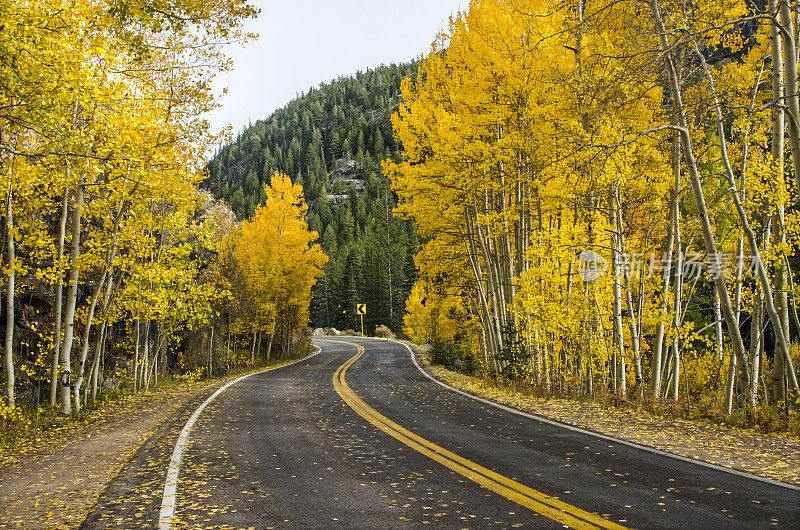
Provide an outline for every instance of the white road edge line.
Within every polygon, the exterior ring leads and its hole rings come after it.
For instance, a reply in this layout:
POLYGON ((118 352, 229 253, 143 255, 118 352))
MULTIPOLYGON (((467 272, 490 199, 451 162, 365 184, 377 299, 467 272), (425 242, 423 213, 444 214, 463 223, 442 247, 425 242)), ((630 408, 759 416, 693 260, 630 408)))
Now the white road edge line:
POLYGON ((469 398, 505 411, 514 414, 562 428, 645 451, 667 457, 750 479, 793 490, 800 491, 800 486, 779 481, 695 459, 675 454, 606 435, 549 419, 545 417, 528 413, 467 393, 449 385, 431 376, 419 365, 412 350, 408 345, 398 341, 369 336, 370 339, 389 341, 404 346, 409 352, 413 363, 420 373, 432 381, 449 390, 469 398))
POLYGON ((174 514, 177 503, 176 498, 179 472, 184 452, 188 446, 190 433, 201 413, 215 398, 229 387, 251 376, 286 367, 306 360, 321 352, 321 348, 317 346, 312 346, 318 350, 310 355, 292 362, 242 376, 226 384, 217 390, 200 405, 186 422, 176 442, 170 461, 165 481, 159 517, 159 530, 170 530, 173 524, 174 514))

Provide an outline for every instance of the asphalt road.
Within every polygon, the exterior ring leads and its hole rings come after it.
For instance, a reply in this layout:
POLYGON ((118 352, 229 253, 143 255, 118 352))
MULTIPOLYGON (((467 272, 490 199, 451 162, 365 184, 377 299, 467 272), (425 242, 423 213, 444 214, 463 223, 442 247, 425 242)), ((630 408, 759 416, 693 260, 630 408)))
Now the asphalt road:
MULTIPOLYGON (((564 522, 573 527, 690 528, 800 528, 800 491, 731 474, 619 444, 506 412, 442 388, 417 371, 405 346, 386 341, 337 337, 315 342, 323 351, 300 363, 249 377, 224 390, 199 416, 181 465, 173 527, 236 528, 306 527, 372 528, 433 526, 450 528, 509 527, 564 528, 564 522)), ((152 435, 109 487, 82 528, 158 528, 166 470, 179 432, 200 402, 195 402, 175 415, 152 435)))

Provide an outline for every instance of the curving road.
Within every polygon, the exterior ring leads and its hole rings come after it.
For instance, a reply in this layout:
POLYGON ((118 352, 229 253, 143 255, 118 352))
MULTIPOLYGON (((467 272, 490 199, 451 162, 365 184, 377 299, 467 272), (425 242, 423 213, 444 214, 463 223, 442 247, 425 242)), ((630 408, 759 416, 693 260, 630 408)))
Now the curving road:
MULTIPOLYGON (((314 341, 322 352, 297 364, 247 377, 223 391, 200 413, 181 463, 174 518, 161 527, 269 528, 274 527, 330 527, 357 528, 434 526, 452 528, 484 527, 589 528, 800 528, 800 491, 679 460, 515 415, 442 388, 417 371, 405 346, 387 341, 338 337, 314 341)), ((82 526, 86 528, 158 528, 166 471, 179 433, 200 403, 196 402, 173 417, 151 436, 117 477, 82 526)))

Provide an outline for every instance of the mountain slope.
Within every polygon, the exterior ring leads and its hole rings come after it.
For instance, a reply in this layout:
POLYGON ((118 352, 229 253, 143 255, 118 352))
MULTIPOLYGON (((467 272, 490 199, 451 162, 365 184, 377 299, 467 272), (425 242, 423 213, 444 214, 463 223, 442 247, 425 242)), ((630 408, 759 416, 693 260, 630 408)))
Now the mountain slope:
POLYGON ((396 199, 379 165, 387 157, 397 160, 399 148, 392 135, 390 117, 401 101, 400 86, 402 79, 415 74, 416 64, 384 66, 322 84, 241 132, 235 141, 221 149, 208 165, 209 175, 203 185, 217 197, 227 199, 239 219, 248 218, 264 199, 263 186, 277 169, 303 184, 305 198, 309 205, 308 223, 317 232, 329 260, 324 275, 315 288, 311 316, 313 326, 360 329, 360 320, 355 311, 355 303, 366 303, 365 331, 370 332, 379 324, 387 324, 395 333, 400 331, 406 299, 415 275, 413 257, 416 240, 413 224, 392 217, 396 199))

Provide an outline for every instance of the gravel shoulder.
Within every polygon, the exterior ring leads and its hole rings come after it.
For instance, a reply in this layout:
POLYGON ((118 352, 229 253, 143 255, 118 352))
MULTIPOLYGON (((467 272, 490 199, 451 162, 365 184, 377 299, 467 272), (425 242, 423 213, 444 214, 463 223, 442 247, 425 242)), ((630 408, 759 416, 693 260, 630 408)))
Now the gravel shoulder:
POLYGON ((667 452, 795 485, 800 485, 800 438, 784 435, 764 434, 751 430, 739 429, 691 421, 661 417, 643 411, 605 408, 596 403, 559 399, 542 399, 499 388, 485 381, 429 364, 424 349, 409 343, 419 364, 429 375, 460 390, 525 412, 667 452))

